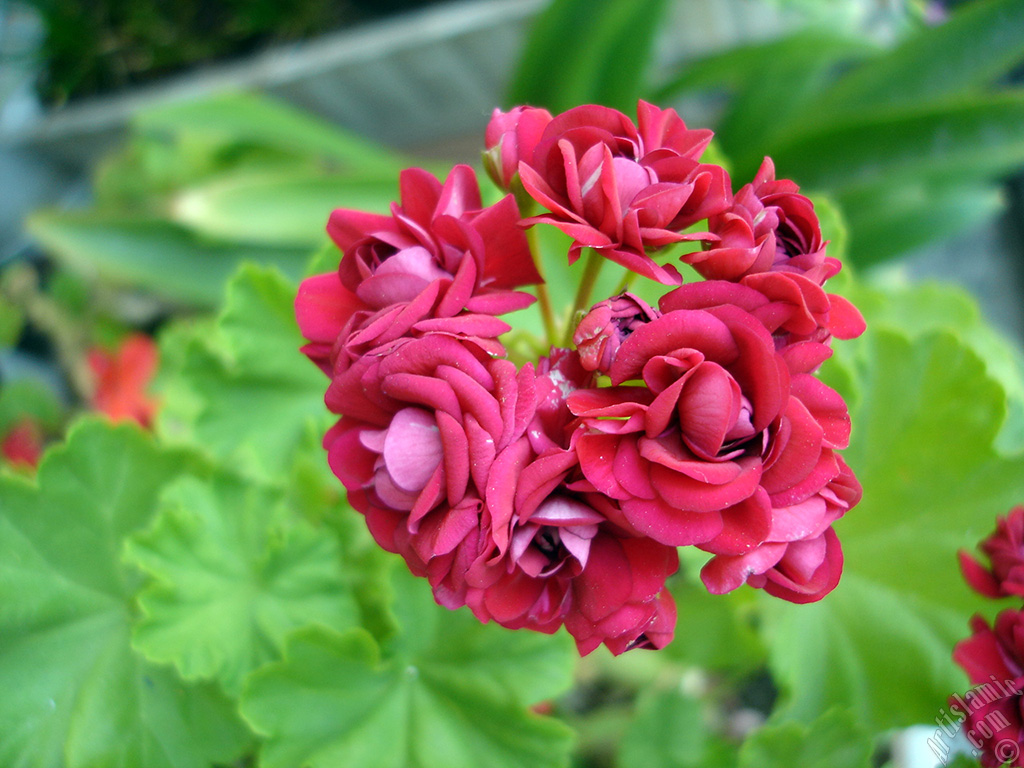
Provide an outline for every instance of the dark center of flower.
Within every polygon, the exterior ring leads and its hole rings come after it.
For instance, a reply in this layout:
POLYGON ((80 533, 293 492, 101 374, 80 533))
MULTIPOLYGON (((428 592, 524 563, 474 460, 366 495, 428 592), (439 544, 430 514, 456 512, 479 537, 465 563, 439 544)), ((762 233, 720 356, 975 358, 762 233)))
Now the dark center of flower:
POLYGON ((785 219, 785 215, 780 211, 780 223, 776 233, 776 248, 777 254, 788 259, 808 252, 809 246, 804 232, 785 219))
POLYGON ((545 526, 539 530, 533 540, 533 545, 552 562, 559 560, 564 556, 559 535, 557 529, 549 526, 545 526))

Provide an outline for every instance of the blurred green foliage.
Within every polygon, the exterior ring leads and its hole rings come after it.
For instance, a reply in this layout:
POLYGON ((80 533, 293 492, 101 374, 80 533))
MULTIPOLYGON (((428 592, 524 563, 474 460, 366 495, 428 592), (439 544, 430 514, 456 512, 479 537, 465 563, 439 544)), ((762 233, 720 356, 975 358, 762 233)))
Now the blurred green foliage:
MULTIPOLYGON (((162 406, 154 435, 87 419, 49 450, 35 482, 0 471, 0 691, 0 764, 34 766, 267 766, 422 765, 694 768, 773 766, 864 768, 894 727, 931 720, 966 681, 949 656, 971 613, 992 611, 960 582, 954 552, 987 534, 997 515, 1024 497, 1024 385, 1020 350, 986 325, 973 298, 949 287, 897 285, 842 276, 829 285, 863 309, 870 330, 858 341, 840 343, 821 373, 849 402, 855 431, 846 457, 864 484, 865 500, 836 526, 846 553, 846 575, 834 594, 817 605, 788 605, 749 590, 713 597, 698 584, 699 552, 673 581, 680 617, 676 641, 661 653, 636 652, 614 659, 602 650, 576 662, 567 637, 510 632, 434 606, 424 587, 375 545, 326 465, 319 440, 329 418, 322 401, 326 379, 302 358, 291 305, 299 278, 337 265, 322 226, 335 206, 387 212, 406 160, 273 101, 238 94, 141 113, 126 145, 100 167, 91 211, 37 213, 29 228, 61 265, 97 276, 96 285, 141 288, 180 308, 160 329, 162 406)), ((814 198, 832 254, 871 264, 977 221, 998 207, 993 179, 1024 164, 1024 96, 1000 83, 1024 53, 1023 0, 983 0, 887 49, 859 36, 814 30, 705 57, 661 83, 651 81, 654 37, 667 4, 661 0, 555 1, 536 25, 513 86, 514 98, 560 109, 591 100, 631 110, 637 96, 726 95, 716 145, 742 183, 767 152, 777 156, 779 174, 830 194, 814 198)), ((564 264, 565 239, 543 227, 536 236, 555 302, 568 307, 578 274, 564 264)), ((0 394, 0 427, 21 409, 54 426, 66 416, 51 398, 6 383, 0 394)), ((512 316, 526 356, 536 316, 512 316)), ((622 275, 606 269, 599 289, 611 294, 622 275)), ((10 312, 2 326, 19 328, 25 318, 10 312)))
POLYGON ((397 192, 398 173, 406 163, 398 156, 283 104, 248 94, 228 94, 205 101, 177 103, 145 111, 135 119, 128 144, 105 159, 96 172, 95 205, 88 211, 52 211, 35 213, 28 222, 29 231, 52 253, 71 266, 118 284, 142 287, 178 305, 213 307, 221 297, 225 282, 242 260, 275 265, 294 279, 300 276, 312 250, 327 240, 324 229, 330 211, 337 207, 358 207, 386 213, 397 192))

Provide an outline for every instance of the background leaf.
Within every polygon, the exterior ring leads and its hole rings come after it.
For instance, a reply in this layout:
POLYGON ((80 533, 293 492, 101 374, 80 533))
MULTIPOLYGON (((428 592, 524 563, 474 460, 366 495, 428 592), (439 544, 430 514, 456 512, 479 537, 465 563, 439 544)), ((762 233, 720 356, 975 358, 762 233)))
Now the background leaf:
POLYGON ((1024 163, 1024 93, 1013 91, 994 95, 971 96, 927 106, 856 115, 847 120, 831 122, 817 130, 791 135, 771 150, 779 173, 809 187, 832 190, 863 187, 884 182, 898 186, 905 179, 974 181, 1006 172, 1024 163))
POLYGON ((665 0, 606 0, 598 4, 584 0, 555 0, 535 21, 526 43, 506 101, 508 105, 531 104, 559 112, 580 104, 600 104, 634 114, 637 99, 644 91, 642 79, 649 62, 659 20, 664 16, 665 0))
POLYGON ((357 177, 337 174, 327 175, 321 172, 288 171, 223 173, 213 181, 201 185, 189 186, 177 193, 170 205, 173 218, 202 236, 282 248, 304 248, 311 250, 326 241, 325 227, 331 211, 337 208, 352 208, 386 214, 392 201, 398 199, 397 174, 392 180, 375 176, 357 177))
POLYGON ((636 713, 619 747, 617 764, 623 768, 642 765, 648 768, 730 768, 736 765, 735 749, 712 734, 700 703, 677 688, 665 690, 652 689, 644 692, 636 703, 636 713))
POLYGON ((681 71, 657 92, 660 98, 702 94, 716 104, 727 94, 715 134, 732 161, 731 174, 737 185, 753 177, 764 155, 773 157, 780 176, 831 196, 842 206, 852 233, 849 256, 857 263, 876 263, 963 231, 992 217, 1003 205, 996 187, 999 178, 1024 167, 1024 95, 1006 86, 1015 67, 1024 60, 1024 0, 981 0, 960 6, 941 24, 923 26, 904 35, 888 51, 831 29, 808 28, 786 38, 742 46, 685 63, 681 71))
POLYGON ((756 601, 749 591, 740 590, 726 595, 712 595, 700 584, 679 578, 669 584, 677 606, 677 632, 673 642, 663 651, 666 655, 687 665, 735 676, 754 670, 765 661, 765 651, 759 633, 755 630, 756 601))
POLYGON ((1005 202, 1002 192, 990 183, 929 183, 925 180, 907 181, 901 184, 882 183, 838 193, 837 199, 851 225, 851 250, 858 265, 868 265, 892 259, 936 240, 948 237, 991 220, 1003 209, 1005 202))
POLYGON ((567 681, 567 671, 541 677, 552 670, 568 670, 571 653, 565 635, 554 638, 510 632, 494 626, 482 626, 464 611, 449 612, 433 604, 426 585, 401 572, 398 586, 399 602, 396 611, 402 631, 390 645, 391 651, 381 659, 371 638, 359 629, 341 635, 318 628, 299 632, 289 645, 285 659, 253 674, 242 703, 243 714, 266 738, 260 763, 267 768, 300 764, 315 767, 345 764, 466 768, 481 766, 559 766, 567 763, 570 734, 562 724, 526 711, 524 693, 532 697, 562 689, 567 681), (409 620, 427 619, 426 625, 409 620))
POLYGON ((785 693, 783 713, 807 722, 833 705, 849 705, 859 720, 872 728, 896 727, 932 719, 946 697, 967 685, 965 676, 950 660, 952 646, 967 633, 967 618, 984 603, 965 586, 956 563, 956 550, 971 547, 993 527, 995 519, 1024 495, 1024 459, 1001 456, 993 444, 1006 415, 1006 394, 986 373, 983 361, 949 332, 927 332, 912 340, 879 324, 874 328, 868 315, 869 329, 848 362, 858 387, 849 399, 855 435, 845 457, 864 486, 864 500, 835 526, 845 553, 844 577, 838 588, 822 602, 800 607, 766 599, 764 606, 772 670, 785 693))
POLYGON ((90 275, 97 274, 119 285, 140 286, 166 299, 186 305, 213 307, 220 301, 228 279, 244 260, 273 264, 294 278, 300 277, 310 254, 307 247, 272 247, 200 238, 189 230, 164 220, 115 217, 89 213, 53 213, 34 214, 28 222, 29 231, 50 251, 72 268, 90 275))
POLYGON ((968 4, 946 21, 910 36, 893 50, 866 63, 848 74, 826 92, 814 107, 813 113, 831 119, 844 115, 854 115, 870 108, 951 99, 989 85, 998 77, 1010 71, 1024 56, 1024 2, 1020 0, 984 0, 968 4))
POLYGON ((325 426, 328 414, 322 400, 328 383, 321 372, 297 351, 303 342, 294 317, 294 287, 277 272, 249 265, 241 268, 229 285, 226 302, 212 337, 199 326, 181 349, 176 352, 181 365, 170 384, 168 397, 158 419, 158 431, 167 438, 201 446, 222 462, 230 460, 235 471, 253 473, 264 481, 282 478, 291 466, 291 459, 310 421, 325 426))
POLYGON ((224 144, 265 146, 296 154, 319 154, 334 159, 342 168, 353 171, 369 171, 392 177, 407 164, 402 157, 306 113, 264 96, 244 93, 229 93, 202 100, 186 100, 149 109, 138 114, 135 123, 135 129, 145 134, 189 133, 205 136, 206 140, 215 139, 224 144))
POLYGON ((659 102, 698 90, 711 89, 749 90, 755 87, 767 62, 777 59, 803 61, 806 65, 817 66, 820 62, 853 59, 879 52, 879 48, 868 39, 822 27, 814 27, 779 38, 753 42, 713 53, 695 60, 687 61, 671 79, 656 90, 655 97, 659 102))
POLYGON ((184 685, 163 669, 148 664, 132 652, 129 642, 136 574, 120 564, 119 554, 124 537, 148 523, 162 485, 192 461, 187 455, 161 451, 134 426, 111 427, 91 420, 72 430, 67 444, 48 451, 38 471, 38 486, 0 475, 0 690, 0 764, 78 768, 97 765, 188 768, 206 768, 211 761, 229 761, 241 751, 248 738, 226 701, 212 688, 184 685))
POLYGON ((226 475, 203 481, 190 477, 180 479, 163 494, 162 512, 151 529, 129 540, 128 559, 148 573, 154 582, 138 596, 144 617, 135 628, 134 645, 151 661, 175 664, 185 680, 217 679, 231 695, 238 696, 244 676, 265 662, 279 657, 287 633, 313 622, 340 630, 356 625, 357 610, 344 582, 337 543, 326 529, 315 529, 283 506, 280 494, 226 475))
POLYGON ((794 723, 770 724, 756 732, 744 745, 740 753, 739 768, 779 768, 793 766, 804 768, 870 768, 871 744, 867 734, 848 713, 841 710, 831 710, 807 726, 794 723))

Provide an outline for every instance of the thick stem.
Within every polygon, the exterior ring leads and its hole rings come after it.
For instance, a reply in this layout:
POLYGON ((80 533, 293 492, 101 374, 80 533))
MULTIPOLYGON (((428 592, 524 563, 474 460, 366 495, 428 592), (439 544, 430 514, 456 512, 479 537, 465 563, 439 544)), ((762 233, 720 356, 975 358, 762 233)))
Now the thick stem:
POLYGON ((27 267, 11 267, 5 275, 5 279, 0 287, 0 301, 10 302, 21 309, 27 319, 47 336, 54 346, 57 358, 76 394, 84 400, 88 400, 92 393, 93 385, 86 361, 87 334, 80 324, 73 321, 61 307, 41 291, 35 271, 27 267))
POLYGON ((615 295, 619 295, 627 291, 636 276, 636 273, 630 270, 625 270, 623 277, 616 289, 615 295))
POLYGON ((577 314, 589 306, 591 294, 605 261, 604 257, 597 251, 593 249, 589 249, 583 272, 573 305, 572 311, 569 318, 569 326, 566 330, 565 346, 570 347, 574 331, 573 320, 577 314))
MULTIPOLYGON (((558 337, 558 330, 550 298, 546 283, 542 282, 536 285, 536 292, 543 325, 550 346, 556 346, 558 337)), ((540 251, 535 225, 526 231, 527 238, 533 260, 537 270, 543 281, 544 275, 543 262, 540 251)))

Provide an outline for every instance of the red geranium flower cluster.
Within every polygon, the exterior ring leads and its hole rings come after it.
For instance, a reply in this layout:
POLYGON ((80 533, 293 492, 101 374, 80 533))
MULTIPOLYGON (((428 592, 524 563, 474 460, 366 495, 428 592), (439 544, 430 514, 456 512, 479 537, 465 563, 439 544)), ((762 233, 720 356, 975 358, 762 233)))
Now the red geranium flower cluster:
MULTIPOLYGON (((1024 768, 1024 611, 1008 608, 999 613, 991 626, 983 616, 975 615, 970 622, 971 636, 956 645, 953 655, 954 661, 965 670, 974 688, 964 696, 952 696, 949 701, 950 707, 960 718, 965 735, 972 746, 980 752, 979 760, 983 766, 994 767, 1008 763, 1017 768, 1024 768)), ((1024 596, 1024 507, 1018 506, 997 521, 996 530, 979 544, 991 565, 987 567, 966 552, 959 552, 961 568, 967 584, 983 596, 997 598, 1024 596)))
POLYGON ((812 205, 790 181, 775 181, 769 160, 753 182, 734 195, 723 168, 699 161, 712 133, 688 129, 676 113, 640 102, 636 124, 616 110, 586 105, 556 116, 529 106, 495 114, 486 132, 485 163, 495 183, 512 194, 485 208, 473 170, 457 165, 443 183, 419 168, 402 172, 400 200, 387 216, 337 209, 327 231, 343 253, 337 271, 306 279, 295 305, 307 355, 331 378, 324 401, 340 418, 324 439, 329 463, 380 546, 402 555, 412 572, 428 579, 440 605, 468 606, 481 620, 551 633, 564 625, 585 654, 603 643, 616 654, 635 647, 664 647, 674 632, 675 606, 664 582, 678 567, 677 546, 692 545, 714 555, 701 575, 712 593, 749 583, 787 600, 805 602, 823 597, 839 580, 843 556, 831 524, 859 501, 860 486, 838 454, 849 438, 849 417, 842 398, 812 375, 830 353, 830 339, 856 337, 864 323, 853 306, 821 288, 840 266, 827 256, 812 205), (507 358, 502 338, 511 327, 498 316, 530 305, 535 297, 520 288, 541 282, 524 229, 549 223, 571 237, 570 263, 586 248, 635 273, 673 287, 682 282, 677 268, 656 260, 659 250, 685 240, 700 241, 704 249, 684 256, 708 280, 674 288, 654 308, 630 292, 596 303, 574 329, 574 349, 552 347, 547 356, 518 366, 507 358), (523 217, 516 199, 544 213, 523 217), (707 219, 707 232, 684 231, 707 219))

